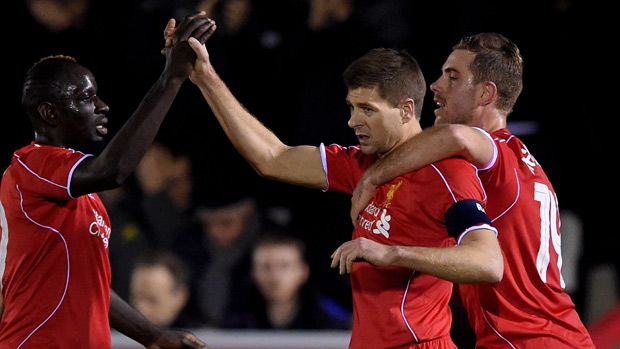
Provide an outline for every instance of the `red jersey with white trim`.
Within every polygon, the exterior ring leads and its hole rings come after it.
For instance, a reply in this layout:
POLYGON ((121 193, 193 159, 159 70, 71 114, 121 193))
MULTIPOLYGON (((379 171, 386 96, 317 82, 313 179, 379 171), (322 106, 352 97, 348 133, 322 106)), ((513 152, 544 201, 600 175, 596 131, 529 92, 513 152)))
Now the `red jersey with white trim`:
MULTIPOLYGON (((355 262, 350 275, 353 296, 354 320, 350 348, 456 348, 449 337, 451 314, 448 304, 452 290, 452 283, 440 278, 401 267, 377 267, 365 262, 355 262)), ((373 198, 359 217, 352 238, 364 237, 388 245, 409 245, 433 247, 447 247, 455 244, 454 238, 448 235, 443 215, 455 202, 465 199, 474 199, 484 203, 485 195, 475 169, 470 163, 459 159, 448 159, 396 178, 378 188, 373 198)), ((331 145, 321 149, 330 190, 351 193, 366 169, 376 160, 375 156, 364 155, 359 147, 345 147, 331 145)))
POLYGON ((562 262, 560 244, 560 219, 556 194, 544 171, 522 142, 505 128, 491 133, 496 149, 495 161, 479 174, 488 195, 487 212, 499 232, 498 236, 505 257, 503 281, 495 284, 460 285, 461 295, 477 337, 477 348, 550 349, 581 348, 595 348, 575 309, 573 302, 564 290, 564 282, 560 273, 562 262))
POLYGON ((0 348, 111 348, 111 337, 108 316, 110 301, 111 273, 107 248, 110 236, 110 223, 106 210, 97 194, 90 194, 75 198, 71 197, 70 186, 72 174, 79 163, 89 156, 69 149, 32 143, 15 152, 11 164, 2 177, 0 201, 0 278, 4 303, 4 311, 0 324, 0 348))

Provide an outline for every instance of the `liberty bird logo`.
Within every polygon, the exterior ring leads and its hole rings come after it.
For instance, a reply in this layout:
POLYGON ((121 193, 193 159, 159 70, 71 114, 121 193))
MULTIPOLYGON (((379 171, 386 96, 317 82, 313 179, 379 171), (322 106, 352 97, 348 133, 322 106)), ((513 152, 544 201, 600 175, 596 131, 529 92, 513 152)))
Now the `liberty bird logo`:
POLYGON ((387 212, 387 208, 389 208, 396 192, 401 186, 403 182, 399 179, 398 183, 391 185, 386 195, 386 199, 384 203, 380 218, 376 223, 376 227, 377 228, 373 229, 373 233, 378 235, 380 234, 384 236, 385 238, 389 238, 390 223, 391 217, 387 212))

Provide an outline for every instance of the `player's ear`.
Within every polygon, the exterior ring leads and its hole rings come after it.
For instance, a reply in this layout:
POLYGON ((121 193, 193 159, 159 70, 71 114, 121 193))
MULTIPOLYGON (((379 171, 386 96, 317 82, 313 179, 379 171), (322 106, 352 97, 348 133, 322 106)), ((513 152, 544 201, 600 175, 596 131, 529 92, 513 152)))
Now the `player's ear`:
POLYGON ((416 117, 415 112, 415 102, 410 98, 405 99, 407 100, 402 101, 399 105, 400 110, 401 114, 401 122, 404 124, 408 122, 412 119, 416 117))
POLYGON ((482 90, 480 96, 480 101, 481 105, 485 106, 490 104, 496 101, 497 97, 497 87, 495 83, 491 81, 487 81, 483 83, 482 84, 482 90))
POLYGON ((57 114, 56 115, 55 109, 53 104, 49 102, 42 102, 42 103, 38 105, 37 110, 39 115, 44 122, 51 125, 57 125, 61 122, 60 121, 57 114))

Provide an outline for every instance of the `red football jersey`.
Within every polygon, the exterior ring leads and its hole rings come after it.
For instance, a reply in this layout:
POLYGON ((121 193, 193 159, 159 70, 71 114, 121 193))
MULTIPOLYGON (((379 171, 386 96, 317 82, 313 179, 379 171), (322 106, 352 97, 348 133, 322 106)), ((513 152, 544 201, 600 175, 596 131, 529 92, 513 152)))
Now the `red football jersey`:
MULTIPOLYGON (((354 320, 350 348, 456 348, 449 337, 451 314, 448 304, 452 290, 452 283, 437 277, 400 267, 377 267, 365 262, 353 263, 351 278, 354 312, 354 320)), ((388 245, 409 245, 433 247, 447 247, 455 244, 455 239, 448 235, 444 220, 444 214, 455 202, 465 199, 474 199, 484 203, 485 195, 475 169, 470 163, 459 159, 447 159, 399 177, 379 187, 375 195, 360 216, 353 232, 353 239, 363 237, 388 245)), ((332 145, 320 148, 329 184, 329 190, 351 193, 366 169, 375 161, 376 157, 364 155, 358 147, 345 147, 332 145)))
POLYGON ((544 171, 522 142, 505 128, 491 133, 496 149, 494 160, 479 175, 488 194, 486 210, 499 232, 499 239, 505 257, 503 281, 496 284, 460 285, 461 295, 477 337, 477 348, 548 349, 581 348, 595 348, 575 309, 574 305, 566 292, 560 271, 562 263, 560 244, 560 219, 556 194, 544 171))
POLYGON ((0 201, 0 278, 5 309, 0 323, 0 348, 111 348, 111 338, 108 316, 110 301, 110 288, 111 274, 107 249, 110 236, 110 222, 103 204, 96 194, 90 194, 75 198, 70 194, 70 184, 73 171, 82 160, 89 156, 69 149, 32 143, 14 153, 11 165, 3 174, 0 201))

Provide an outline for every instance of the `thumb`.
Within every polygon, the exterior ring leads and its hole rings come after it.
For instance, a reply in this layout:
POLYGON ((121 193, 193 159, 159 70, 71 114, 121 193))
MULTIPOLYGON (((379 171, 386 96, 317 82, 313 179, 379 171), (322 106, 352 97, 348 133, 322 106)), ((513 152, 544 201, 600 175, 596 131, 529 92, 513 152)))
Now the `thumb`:
POLYGON ((205 45, 201 44, 198 40, 193 37, 191 37, 187 40, 189 45, 193 50, 196 54, 198 59, 200 60, 207 61, 209 60, 209 56, 207 51, 205 45))
POLYGON ((172 41, 174 33, 176 29, 176 21, 174 18, 170 18, 168 21, 164 30, 165 47, 168 48, 172 46, 172 41))

